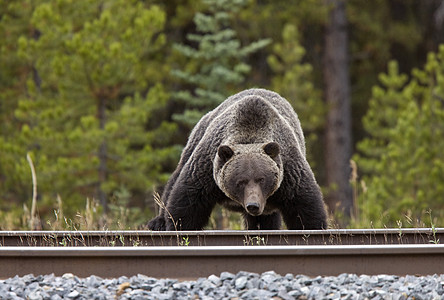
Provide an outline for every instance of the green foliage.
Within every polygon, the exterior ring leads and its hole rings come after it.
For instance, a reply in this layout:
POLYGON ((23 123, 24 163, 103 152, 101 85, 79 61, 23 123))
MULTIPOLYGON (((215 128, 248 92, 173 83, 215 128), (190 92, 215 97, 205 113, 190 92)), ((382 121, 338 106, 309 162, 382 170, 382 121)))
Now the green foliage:
POLYGON ((408 76, 399 73, 398 63, 393 61, 388 64, 388 74, 379 74, 379 79, 382 86, 374 86, 372 90, 372 97, 369 103, 369 108, 366 115, 363 118, 363 126, 371 134, 371 138, 364 138, 357 146, 361 153, 365 155, 366 159, 361 161, 359 166, 362 171, 367 174, 371 173, 375 171, 376 165, 380 158, 385 152, 387 146, 391 139, 393 128, 397 124, 399 110, 404 109, 409 100, 402 91, 408 80, 408 76))
MULTIPOLYGON (((324 27, 328 9, 323 0, 279 1, 237 0, 109 1, 73 0, 0 0, 0 229, 26 229, 29 222, 32 192, 31 170, 25 156, 30 153, 37 172, 38 208, 44 228, 64 229, 87 228, 97 229, 110 228, 125 228, 141 224, 148 219, 152 190, 162 186, 175 166, 189 130, 205 111, 211 109, 232 93, 254 86, 273 89, 287 98, 298 112, 307 141, 307 153, 321 185, 324 173, 322 139, 325 108, 322 102, 322 64, 324 27), (107 215, 98 203, 99 191, 107 196, 107 215)), ((353 138, 361 155, 356 159, 364 180, 354 182, 360 209, 357 226, 396 226, 405 214, 409 224, 420 224, 415 220, 431 209, 435 218, 441 218, 442 158, 439 153, 442 115, 442 53, 431 54, 425 69, 410 73, 413 67, 424 64, 427 51, 434 50, 442 35, 434 26, 436 4, 413 1, 363 1, 349 0, 347 4, 353 108, 353 138), (388 64, 388 73, 378 76, 392 59, 399 61, 388 64)), ((229 227, 239 226, 240 221, 222 211, 229 227)), ((220 216, 216 216, 213 228, 218 227, 220 216)))
POLYGON ((282 31, 282 42, 273 44, 273 53, 268 58, 268 62, 275 75, 272 79, 271 89, 277 92, 287 99, 292 105, 299 117, 307 140, 307 152, 309 156, 309 161, 313 162, 312 151, 317 141, 318 135, 320 130, 324 124, 324 116, 325 110, 321 91, 315 88, 313 82, 313 67, 308 63, 304 63, 303 59, 306 53, 305 49, 301 46, 299 32, 296 26, 292 24, 286 24, 282 31))
POLYGON ((372 87, 378 85, 378 74, 385 72, 389 61, 394 60, 398 61, 400 70, 407 74, 412 68, 423 65, 425 61, 426 53, 437 48, 426 48, 434 43, 426 40, 429 38, 424 33, 429 31, 430 22, 433 18, 425 14, 426 9, 434 10, 425 7, 422 3, 413 0, 395 1, 377 0, 371 1, 349 0, 347 4, 347 13, 349 25, 350 75, 352 86, 351 92, 352 100, 352 108, 353 138, 356 143, 367 135, 362 120, 367 111, 369 100, 372 96, 372 87))
POLYGON ((233 90, 243 82, 251 67, 243 61, 247 56, 264 47, 271 41, 261 40, 242 46, 231 24, 233 19, 246 4, 245 0, 202 0, 207 7, 207 12, 197 12, 194 17, 194 21, 197 33, 187 35, 188 43, 197 44, 196 48, 190 45, 176 44, 175 49, 191 60, 183 70, 174 70, 174 75, 195 87, 194 92, 187 90, 176 93, 176 97, 187 104, 184 114, 175 116, 176 120, 192 126, 209 110, 215 107, 229 96, 233 90))
MULTIPOLYGON (((166 168, 177 159, 180 149, 174 146, 175 125, 165 120, 155 121, 165 108, 170 95, 160 83, 164 68, 160 60, 153 61, 165 44, 165 37, 162 33, 165 21, 165 13, 158 7, 137 1, 115 0, 100 4, 93 1, 42 1, 33 8, 28 25, 35 34, 20 33, 16 38, 17 58, 25 61, 28 71, 21 75, 26 78, 13 117, 16 130, 0 137, 0 171, 2 175, 0 197, 18 202, 30 198, 31 190, 30 170, 25 158, 27 152, 31 152, 38 178, 39 205, 42 213, 51 207, 57 195, 64 199, 67 214, 73 215, 87 197, 96 197, 99 189, 109 198, 125 190, 139 206, 157 185, 164 184, 168 176, 166 168)), ((5 51, 5 55, 14 56, 13 52, 5 51)))
POLYGON ((363 178, 367 190, 359 196, 360 215, 367 222, 372 222, 372 226, 395 226, 396 222, 406 218, 411 225, 422 223, 421 219, 426 219, 426 212, 432 210, 437 217, 442 217, 442 213, 436 214, 442 210, 444 203, 442 196, 444 192, 444 156, 442 151, 444 131, 444 46, 440 46, 438 53, 430 53, 426 65, 422 70, 416 69, 412 71, 411 79, 407 82, 407 76, 398 73, 397 63, 393 62, 389 65, 388 74, 380 75, 381 87, 375 87, 369 105, 369 110, 364 120, 364 125, 370 137, 357 144, 363 155, 357 158, 358 164, 367 175, 363 178))

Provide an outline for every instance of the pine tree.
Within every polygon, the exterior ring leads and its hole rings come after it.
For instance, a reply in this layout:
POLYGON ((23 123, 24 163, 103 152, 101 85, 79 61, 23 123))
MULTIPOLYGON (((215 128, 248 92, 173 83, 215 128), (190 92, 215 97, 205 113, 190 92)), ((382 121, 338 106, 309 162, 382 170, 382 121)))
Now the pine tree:
POLYGON ((16 164, 7 177, 12 177, 29 187, 29 167, 26 162, 26 153, 31 152, 39 180, 39 194, 43 202, 52 202, 58 193, 74 214, 87 197, 99 199, 106 210, 110 199, 125 194, 142 201, 147 197, 146 192, 167 179, 163 167, 176 159, 178 152, 171 138, 176 126, 165 121, 147 131, 164 107, 169 97, 160 82, 164 73, 161 61, 157 59, 166 39, 162 33, 166 15, 159 7, 136 1, 115 0, 99 3, 83 0, 79 1, 44 1, 33 10, 29 26, 38 33, 38 38, 22 35, 18 40, 18 55, 40 78, 39 86, 33 78, 32 72, 28 73, 25 92, 21 96, 15 114, 21 132, 13 136, 6 137, 3 144, 7 151, 2 160, 14 160, 16 164))
POLYGON ((375 168, 380 158, 384 153, 391 139, 391 132, 396 125, 398 118, 398 111, 404 109, 408 101, 402 91, 408 80, 408 76, 399 72, 399 67, 397 61, 391 61, 388 65, 388 69, 387 74, 379 74, 380 86, 374 86, 372 90, 372 97, 369 102, 369 108, 363 119, 363 125, 367 130, 371 132, 371 137, 365 138, 357 144, 358 150, 367 158, 360 161, 360 170, 366 174, 374 174, 378 172, 375 168))
MULTIPOLYGON (((432 215, 442 218, 444 183, 444 156, 442 151, 444 131, 444 46, 441 46, 438 53, 430 53, 426 64, 423 70, 416 69, 412 71, 411 79, 407 83, 407 76, 398 73, 396 62, 390 64, 388 74, 379 76, 384 87, 373 89, 373 95, 364 125, 371 137, 360 143, 359 148, 364 155, 357 158, 358 166, 362 165, 368 175, 363 178, 366 185, 366 192, 360 195, 360 210, 362 221, 378 226, 395 226, 404 221, 404 226, 413 226, 427 223, 432 215)), ((434 225, 441 225, 435 218, 434 225)))
MULTIPOLYGON (((173 116, 176 121, 190 129, 194 126, 205 113, 214 108, 233 93, 239 91, 241 85, 245 80, 245 76, 249 73, 251 68, 245 61, 248 56, 269 44, 269 40, 260 40, 246 45, 242 45, 232 24, 234 19, 247 4, 247 0, 203 0, 206 11, 196 13, 193 20, 196 28, 196 33, 191 33, 186 36, 190 45, 176 44, 175 49, 189 60, 186 67, 181 70, 174 70, 172 74, 187 84, 193 91, 186 89, 176 93, 176 99, 185 106, 184 114, 177 114, 173 116)), ((228 223, 229 213, 223 209, 217 208, 212 218, 215 227, 226 228, 228 223)))
POLYGON ((34 8, 42 2, 28 0, 26 1, 12 1, 0 5, 0 60, 2 64, 0 71, 0 190, 0 207, 4 209, 11 209, 16 204, 18 199, 30 198, 30 192, 27 191, 30 180, 30 173, 29 166, 20 164, 17 153, 21 153, 26 164, 25 154, 21 151, 18 138, 13 137, 19 128, 14 113, 18 106, 17 98, 24 94, 26 87, 27 80, 34 80, 38 82, 38 76, 33 67, 27 63, 17 55, 18 47, 18 38, 23 35, 27 35, 31 38, 35 38, 37 34, 29 24, 34 8), (19 169, 26 170, 26 175, 15 171, 19 169))
POLYGON ((291 104, 297 113, 302 125, 306 139, 308 160, 313 168, 314 164, 313 154, 318 140, 318 135, 324 124, 325 110, 322 98, 321 91, 316 88, 313 83, 313 68, 309 63, 303 62, 306 51, 300 43, 300 34, 296 26, 292 24, 286 24, 282 31, 282 42, 273 44, 273 53, 268 58, 268 63, 275 74, 272 80, 271 89, 286 98, 291 104))
POLYGON ((187 35, 188 42, 197 46, 196 48, 189 45, 177 44, 176 49, 190 60, 188 64, 183 70, 174 70, 173 74, 183 80, 194 88, 193 92, 186 90, 177 93, 176 97, 185 103, 186 109, 182 115, 176 115, 175 119, 186 124, 191 128, 199 120, 204 113, 215 107, 224 100, 245 80, 245 76, 250 70, 250 66, 243 61, 247 56, 264 47, 271 41, 261 40, 242 46, 231 24, 233 18, 246 4, 246 0, 202 0, 207 8, 207 12, 197 12, 194 18, 196 33, 187 35))

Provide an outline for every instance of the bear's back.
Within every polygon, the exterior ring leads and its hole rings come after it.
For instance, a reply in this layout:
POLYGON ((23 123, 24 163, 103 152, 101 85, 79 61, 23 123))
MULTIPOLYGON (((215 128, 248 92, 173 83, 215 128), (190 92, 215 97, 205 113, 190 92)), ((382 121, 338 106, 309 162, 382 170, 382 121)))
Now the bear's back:
POLYGON ((301 152, 305 157, 305 142, 300 123, 296 113, 293 109, 289 102, 278 94, 274 92, 263 89, 249 89, 234 95, 228 98, 216 108, 208 113, 199 123, 196 130, 205 131, 213 137, 214 133, 222 132, 224 136, 219 136, 216 142, 220 140, 228 144, 233 143, 249 143, 266 142, 270 140, 267 134, 272 134, 271 139, 286 144, 295 139, 301 152), (275 140, 277 138, 281 141, 275 140))

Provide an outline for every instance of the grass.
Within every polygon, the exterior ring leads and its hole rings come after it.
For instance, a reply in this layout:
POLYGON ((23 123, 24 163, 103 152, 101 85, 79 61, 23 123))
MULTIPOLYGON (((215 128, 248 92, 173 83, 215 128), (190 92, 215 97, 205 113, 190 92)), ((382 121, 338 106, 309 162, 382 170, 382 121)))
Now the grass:
POLYGON ((266 245, 266 242, 264 237, 258 236, 249 237, 251 236, 245 236, 244 243, 245 246, 255 246, 266 245))
POLYGON ((141 228, 151 218, 151 214, 143 211, 139 208, 132 208, 125 206, 121 207, 118 205, 110 205, 108 212, 105 214, 103 209, 97 201, 89 198, 85 199, 84 207, 78 210, 73 214, 66 215, 64 207, 70 204, 64 204, 62 197, 57 195, 52 208, 44 207, 44 211, 51 212, 41 216, 39 214, 39 208, 36 204, 36 212, 34 215, 25 203, 22 207, 8 207, 8 209, 0 210, 0 230, 40 230, 63 231, 116 230, 135 230, 141 228), (41 224, 36 227, 35 224, 41 224))
MULTIPOLYGON (((66 205, 58 194, 54 201, 54 207, 50 210, 44 209, 51 212, 51 214, 40 217, 38 204, 36 207, 36 212, 33 218, 33 214, 26 204, 21 207, 9 207, 8 209, 0 210, 0 230, 50 230, 55 231, 112 230, 134 230, 146 228, 144 226, 152 216, 150 212, 145 212, 138 208, 120 207, 117 205, 111 206, 107 214, 103 214, 103 209, 95 199, 86 198, 84 203, 84 207, 72 215, 65 214, 64 208, 66 205), (35 224, 40 224, 40 226, 35 226, 35 224)), ((376 226, 380 221, 374 222, 367 220, 360 220, 353 218, 347 228, 399 228, 401 236, 402 234, 402 228, 431 228, 434 233, 442 219, 442 214, 437 213, 432 215, 432 211, 428 209, 423 211, 420 217, 413 218, 410 213, 405 214, 398 219, 395 226, 376 226)), ((205 230, 226 229, 238 230, 242 229, 242 219, 240 214, 225 211, 222 216, 217 211, 211 215, 209 224, 205 230)), ((330 228, 335 229, 342 228, 336 220, 342 216, 338 215, 329 217, 330 228)), ((433 238, 433 243, 439 243, 439 239, 433 238)), ((184 244, 184 241, 179 240, 177 244, 184 244)))
MULTIPOLYGON (((115 197, 110 200, 109 208, 106 214, 98 202, 92 198, 85 198, 84 206, 73 213, 67 214, 63 208, 73 206, 69 203, 65 203, 58 194, 52 203, 41 204, 37 200, 37 181, 31 157, 28 155, 27 159, 31 169, 33 187, 32 192, 31 209, 25 204, 21 207, 12 205, 0 207, 0 230, 48 230, 57 231, 64 230, 69 231, 92 230, 134 230, 142 228, 153 215, 148 211, 143 211, 139 208, 129 206, 129 197, 115 197), (39 215, 39 209, 46 212, 39 215)), ((432 209, 426 209, 415 216, 411 211, 401 214, 392 227, 384 224, 383 214, 379 220, 369 220, 368 212, 364 211, 362 202, 367 189, 364 180, 359 180, 356 163, 351 162, 352 171, 350 180, 353 190, 354 211, 351 219, 347 222, 340 213, 329 216, 329 228, 335 229, 345 227, 338 224, 348 224, 346 228, 384 228, 391 227, 398 228, 402 238, 402 228, 431 228, 433 233, 430 243, 439 243, 435 233, 439 223, 444 219, 444 212, 439 211, 432 216, 432 209)), ((230 212, 221 206, 216 206, 205 229, 209 230, 220 229, 230 229, 237 230, 242 229, 242 219, 240 214, 230 212)), ((154 193, 154 202, 172 218, 161 199, 159 193, 154 193)), ((187 242, 178 238, 177 245, 187 245, 187 242)), ((172 220, 177 232, 177 220, 172 220)), ((137 241, 133 242, 137 245, 137 241)))

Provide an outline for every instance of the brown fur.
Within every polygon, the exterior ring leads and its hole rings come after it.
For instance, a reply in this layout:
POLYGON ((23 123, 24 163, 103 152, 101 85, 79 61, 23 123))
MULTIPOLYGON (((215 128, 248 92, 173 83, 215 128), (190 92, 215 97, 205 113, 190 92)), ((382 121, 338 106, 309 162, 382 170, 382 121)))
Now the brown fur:
POLYGON ((192 131, 177 168, 168 182, 162 198, 169 213, 162 211, 160 215, 148 223, 149 228, 155 230, 200 230, 205 226, 216 203, 222 204, 230 209, 242 212, 248 229, 279 229, 281 215, 289 229, 321 229, 327 226, 326 215, 322 195, 309 165, 305 158, 305 147, 303 134, 296 114, 289 103, 276 93, 260 89, 250 89, 232 96, 202 118, 192 131))

